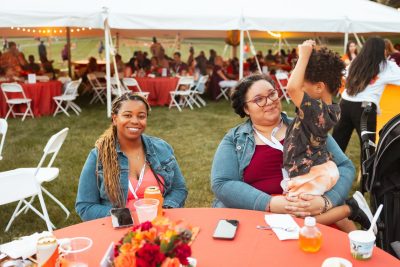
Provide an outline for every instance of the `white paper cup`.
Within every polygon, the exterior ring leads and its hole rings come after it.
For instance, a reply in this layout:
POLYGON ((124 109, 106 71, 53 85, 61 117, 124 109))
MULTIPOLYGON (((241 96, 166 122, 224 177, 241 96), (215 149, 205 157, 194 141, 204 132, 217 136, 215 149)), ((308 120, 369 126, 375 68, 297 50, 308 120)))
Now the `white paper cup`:
POLYGON ((350 250, 353 257, 354 258, 358 260, 367 260, 371 258, 372 256, 375 241, 376 237, 373 233, 368 231, 356 230, 357 231, 353 231, 348 234, 350 242, 350 250))
POLYGON ((142 223, 146 221, 151 221, 157 217, 158 206, 159 204, 159 200, 150 198, 144 198, 135 202, 134 204, 137 214, 139 222, 140 223, 142 223))
POLYGON ((82 255, 88 252, 91 247, 93 243, 91 239, 86 237, 74 237, 76 238, 65 239, 63 243, 60 245, 59 249, 63 256, 61 261, 63 266, 76 267, 88 267, 88 264, 82 260, 82 255))

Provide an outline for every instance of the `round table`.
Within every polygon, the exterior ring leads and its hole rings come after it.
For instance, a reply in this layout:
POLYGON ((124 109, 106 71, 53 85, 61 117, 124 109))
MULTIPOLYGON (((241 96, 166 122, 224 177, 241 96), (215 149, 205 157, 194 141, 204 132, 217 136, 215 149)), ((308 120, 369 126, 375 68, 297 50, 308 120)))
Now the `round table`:
POLYGON ((149 98, 148 98, 150 105, 155 106, 165 106, 170 104, 171 97, 170 92, 175 90, 179 80, 179 78, 175 77, 155 77, 157 78, 144 77, 140 78, 138 77, 134 79, 136 79, 143 92, 149 92, 149 98))
MULTIPOLYGON (((32 84, 20 83, 27 98, 32 99, 31 106, 33 112, 35 117, 50 115, 54 115, 53 114, 56 108, 56 104, 52 97, 62 95, 62 88, 63 84, 58 81, 50 81, 48 82, 39 82, 32 84)), ((5 117, 8 110, 8 106, 5 100, 3 93, 1 91, 0 96, 0 117, 5 117)), ((21 105, 20 108, 17 104, 13 109, 16 110, 25 111, 26 105, 21 105)), ((15 97, 21 97, 20 94, 15 94, 15 97)), ((12 115, 9 116, 12 118, 12 115)))
MULTIPOLYGON (((265 225, 265 212, 247 210, 231 209, 195 208, 185 208, 181 209, 171 209, 165 210, 165 216, 173 220, 182 219, 194 226, 200 226, 200 231, 192 246, 192 257, 197 258, 197 267, 210 266, 304 266, 320 266, 327 257, 340 257, 345 258, 352 262, 353 266, 400 266, 400 261, 391 255, 378 248, 374 248, 373 257, 368 261, 356 261, 351 256, 347 234, 336 229, 322 225, 318 225, 323 235, 323 244, 319 252, 312 254, 301 251, 296 240, 279 241, 275 234, 268 230, 257 230, 255 225, 265 225), (234 219, 239 220, 239 226, 234 240, 216 240, 211 237, 219 219, 234 219)), ((116 230, 112 228, 110 217, 86 222, 61 229, 54 232, 57 238, 84 236, 90 237, 93 241, 93 246, 85 257, 90 266, 98 266, 107 249, 112 241, 117 242, 127 232, 129 228, 116 230)), ((304 220, 296 218, 297 223, 302 226, 304 220)), ((135 223, 138 221, 134 214, 135 223)))

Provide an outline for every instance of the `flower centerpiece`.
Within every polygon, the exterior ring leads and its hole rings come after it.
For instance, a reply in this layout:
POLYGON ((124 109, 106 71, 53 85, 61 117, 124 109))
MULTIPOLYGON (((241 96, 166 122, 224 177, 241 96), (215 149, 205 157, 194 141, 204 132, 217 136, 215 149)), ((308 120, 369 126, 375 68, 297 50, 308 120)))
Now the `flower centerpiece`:
POLYGON ((170 267, 189 266, 188 257, 191 257, 191 249, 190 245, 193 240, 199 231, 199 227, 191 227, 181 221, 173 222, 164 217, 159 217, 151 222, 147 221, 134 227, 128 232, 124 236, 115 247, 114 254, 114 266, 117 267, 170 267))

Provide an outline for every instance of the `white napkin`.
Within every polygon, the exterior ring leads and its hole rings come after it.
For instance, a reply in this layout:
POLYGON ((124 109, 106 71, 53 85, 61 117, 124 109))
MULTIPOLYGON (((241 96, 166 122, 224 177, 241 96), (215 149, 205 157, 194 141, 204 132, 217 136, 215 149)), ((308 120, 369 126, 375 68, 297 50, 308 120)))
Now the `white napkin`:
POLYGON ((265 220, 268 225, 272 227, 280 227, 284 228, 293 227, 297 230, 291 231, 286 231, 282 229, 278 228, 273 228, 272 230, 274 231, 280 241, 281 240, 298 239, 299 237, 299 232, 300 228, 296 222, 294 220, 289 214, 272 214, 270 215, 265 215, 265 220))
POLYGON ((48 236, 52 234, 50 232, 45 231, 41 233, 35 233, 29 236, 25 236, 11 242, 0 245, 0 250, 1 252, 6 254, 10 257, 14 259, 21 258, 25 259, 35 254, 36 254, 37 244, 38 239, 44 236, 48 236))

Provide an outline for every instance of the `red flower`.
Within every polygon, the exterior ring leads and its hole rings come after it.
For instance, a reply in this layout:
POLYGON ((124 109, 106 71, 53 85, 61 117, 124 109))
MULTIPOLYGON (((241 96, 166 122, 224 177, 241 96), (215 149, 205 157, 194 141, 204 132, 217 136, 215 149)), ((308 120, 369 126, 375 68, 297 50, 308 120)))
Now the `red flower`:
POLYGON ((189 263, 187 259, 190 255, 191 257, 191 250, 190 246, 184 243, 183 243, 179 245, 174 249, 175 257, 177 257, 182 265, 188 265, 189 263))
POLYGON ((147 222, 143 222, 141 225, 141 231, 147 231, 153 227, 152 223, 149 221, 145 221, 147 222))
POLYGON ((136 253, 136 263, 138 267, 156 267, 156 265, 161 263, 165 259, 165 255, 160 252, 160 248, 158 245, 147 243, 145 243, 142 248, 139 249, 136 253))

